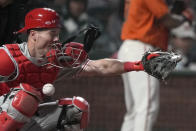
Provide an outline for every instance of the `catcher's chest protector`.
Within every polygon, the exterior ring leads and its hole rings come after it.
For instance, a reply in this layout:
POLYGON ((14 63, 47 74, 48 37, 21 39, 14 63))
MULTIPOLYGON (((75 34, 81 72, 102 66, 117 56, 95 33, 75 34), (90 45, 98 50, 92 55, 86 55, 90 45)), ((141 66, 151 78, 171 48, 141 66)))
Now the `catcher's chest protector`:
MULTIPOLYGON (((49 68, 46 66, 37 66, 30 61, 26 56, 24 56, 20 50, 20 49, 17 44, 8 44, 10 45, 6 45, 11 55, 12 55, 16 62, 18 70, 17 75, 17 77, 12 81, 6 82, 7 86, 10 87, 14 87, 20 84, 21 82, 30 84, 31 85, 36 88, 40 89, 41 91, 42 86, 46 83, 53 83, 54 79, 55 80, 58 73, 59 69, 54 67, 50 68, 49 68)), ((5 87, 5 84, 4 85, 5 87)))

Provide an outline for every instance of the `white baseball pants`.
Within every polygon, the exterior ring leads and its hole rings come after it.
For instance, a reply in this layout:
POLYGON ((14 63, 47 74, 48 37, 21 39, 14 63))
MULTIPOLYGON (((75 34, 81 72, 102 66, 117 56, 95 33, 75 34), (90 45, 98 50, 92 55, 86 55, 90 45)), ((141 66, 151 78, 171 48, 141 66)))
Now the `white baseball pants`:
MULTIPOLYGON (((122 126, 121 131, 152 131, 153 124, 154 124, 157 117, 159 106, 159 81, 155 78, 142 71, 137 72, 133 71, 132 72, 126 73, 122 75, 124 86, 125 99, 125 103, 127 111, 124 117, 124 120, 122 126)), ((137 40, 127 40, 125 41, 124 41, 118 53, 118 59, 128 61, 136 61, 141 60, 142 57, 145 51, 152 49, 154 48, 148 44, 141 42, 137 40)))

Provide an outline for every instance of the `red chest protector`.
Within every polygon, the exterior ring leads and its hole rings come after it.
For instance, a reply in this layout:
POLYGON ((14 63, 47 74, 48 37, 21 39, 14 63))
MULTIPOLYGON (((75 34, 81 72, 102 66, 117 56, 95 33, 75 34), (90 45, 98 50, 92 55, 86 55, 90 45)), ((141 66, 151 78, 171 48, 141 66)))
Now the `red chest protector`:
POLYGON ((16 72, 17 76, 14 80, 3 83, 0 83, 0 87, 4 87, 6 86, 10 88, 11 87, 15 87, 19 85, 21 83, 27 83, 36 88, 39 90, 41 90, 43 85, 47 83, 53 83, 56 78, 59 71, 59 69, 55 67, 48 68, 48 66, 37 66, 30 61, 26 56, 24 56, 20 50, 20 49, 17 44, 8 44, 6 46, 11 54, 15 60, 17 65, 18 71, 16 72))

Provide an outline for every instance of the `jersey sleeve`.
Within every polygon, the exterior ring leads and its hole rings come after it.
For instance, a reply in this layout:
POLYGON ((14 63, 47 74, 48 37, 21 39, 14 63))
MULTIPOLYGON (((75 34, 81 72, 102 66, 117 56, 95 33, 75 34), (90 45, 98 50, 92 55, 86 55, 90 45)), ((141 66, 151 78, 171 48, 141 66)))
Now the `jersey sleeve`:
POLYGON ((14 63, 10 56, 9 55, 4 48, 0 48, 0 81, 4 81, 10 77, 14 73, 16 68, 14 63))
POLYGON ((160 18, 168 13, 169 13, 169 9, 164 0, 144 0, 147 7, 156 17, 157 18, 159 19, 160 18))

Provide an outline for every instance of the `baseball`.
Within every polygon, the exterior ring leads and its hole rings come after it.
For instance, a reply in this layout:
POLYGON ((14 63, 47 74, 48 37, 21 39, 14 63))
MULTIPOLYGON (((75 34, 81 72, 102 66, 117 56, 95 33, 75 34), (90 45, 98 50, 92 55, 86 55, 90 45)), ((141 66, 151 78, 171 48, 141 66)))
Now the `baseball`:
POLYGON ((48 96, 52 96, 55 92, 55 88, 52 84, 48 83, 44 85, 42 89, 43 94, 48 96))

